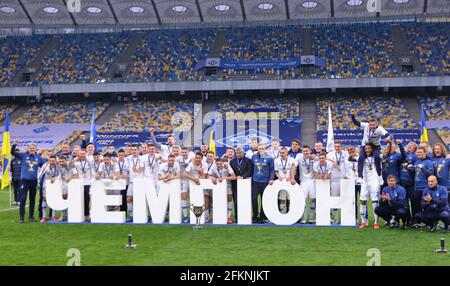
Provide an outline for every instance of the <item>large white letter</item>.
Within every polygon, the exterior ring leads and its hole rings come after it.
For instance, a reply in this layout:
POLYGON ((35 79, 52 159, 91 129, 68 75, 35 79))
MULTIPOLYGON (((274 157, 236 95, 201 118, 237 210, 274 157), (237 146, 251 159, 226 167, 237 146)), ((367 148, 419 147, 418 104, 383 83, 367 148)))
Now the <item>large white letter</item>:
POLYGON ((355 213, 355 183, 353 179, 341 179, 341 193, 339 197, 332 197, 330 193, 330 180, 318 180, 316 182, 316 195, 317 203, 316 207, 317 213, 316 225, 325 226, 330 226, 330 209, 341 209, 341 225, 350 226, 355 226, 356 222, 355 213))
MULTIPOLYGON (((172 180, 166 183, 162 181, 158 181, 159 189, 159 197, 163 192, 164 194, 168 193, 170 202, 169 205, 169 224, 181 224, 181 190, 180 179, 175 179, 177 180, 172 180)), ((162 195, 165 196, 167 195, 162 195)))
POLYGON ((79 223, 84 221, 84 188, 83 184, 80 179, 74 179, 69 182, 68 187, 68 199, 64 200, 62 197, 62 183, 59 179, 52 184, 49 179, 45 181, 47 206, 52 209, 60 211, 63 210, 68 209, 68 222, 75 223, 79 223))
POLYGON ((238 179, 237 182, 237 207, 238 211, 237 216, 238 224, 252 224, 252 213, 251 190, 251 179, 238 179))
POLYGON ((160 224, 164 222, 166 213, 168 207, 169 199, 169 192, 165 191, 159 193, 159 196, 156 191, 153 180, 148 178, 141 179, 136 179, 133 183, 133 206, 134 210, 133 223, 147 223, 149 212, 153 223, 160 224))
POLYGON ((262 200, 262 204, 266 217, 273 223, 279 225, 291 225, 295 223, 302 217, 305 207, 305 193, 300 190, 299 184, 293 185, 289 182, 276 180, 272 186, 268 185, 264 191, 262 200), (278 204, 278 195, 281 190, 287 191, 290 201, 290 205, 289 210, 286 214, 282 214, 279 209, 278 204))
POLYGON ((96 223, 124 223, 126 218, 125 217, 125 212, 115 211, 107 212, 107 206, 120 206, 122 203, 122 195, 107 195, 105 190, 122 190, 126 188, 126 180, 95 180, 91 186, 91 199, 92 197, 90 214, 91 216, 91 222, 96 223))

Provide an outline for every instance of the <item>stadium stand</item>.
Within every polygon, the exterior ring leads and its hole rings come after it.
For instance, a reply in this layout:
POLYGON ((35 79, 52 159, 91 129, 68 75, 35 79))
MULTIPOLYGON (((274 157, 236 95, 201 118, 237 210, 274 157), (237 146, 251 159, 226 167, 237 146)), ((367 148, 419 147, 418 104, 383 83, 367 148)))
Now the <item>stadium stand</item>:
POLYGON ((325 27, 321 26, 313 28, 313 49, 316 55, 321 57, 325 57, 327 62, 326 68, 320 68, 320 73, 317 75, 322 78, 383 77, 389 77, 396 76, 397 71, 394 59, 394 47, 392 41, 389 24, 368 24, 346 24, 337 29, 335 25, 325 27))
POLYGON ((129 103, 125 104, 123 109, 118 113, 100 129, 100 132, 117 132, 140 131, 147 130, 153 127, 156 131, 167 132, 173 131, 174 128, 179 127, 183 129, 191 127, 190 121, 184 120, 178 123, 172 124, 172 118, 175 113, 180 112, 185 112, 192 118, 194 111, 194 101, 183 100, 177 101, 158 100, 160 101, 144 101, 129 103))
POLYGON ((10 114, 15 110, 17 106, 16 105, 8 104, 0 104, 0 121, 3 121, 5 119, 6 113, 10 113, 10 114))
MULTIPOLYGON (((450 120, 450 96, 446 95, 447 96, 419 96, 418 99, 420 104, 423 104, 427 117, 427 121, 434 120, 450 120)), ((450 129, 448 126, 444 126, 441 128, 437 128, 436 130, 438 134, 447 146, 450 146, 450 129)))
POLYGON ((410 50, 415 52, 423 69, 423 75, 427 76, 450 75, 450 41, 448 40, 448 36, 450 28, 450 23, 425 23, 421 24, 404 24, 407 38, 410 42, 410 50))
POLYGON ((138 46, 131 60, 131 72, 125 81, 130 82, 175 81, 186 81, 199 80, 203 79, 200 73, 195 71, 195 65, 201 60, 206 58, 213 43, 216 30, 210 29, 192 29, 188 30, 169 30, 149 31, 144 34, 143 40, 138 46))
POLYGON ((85 34, 63 35, 59 36, 59 42, 56 48, 47 57, 42 60, 42 69, 37 76, 37 80, 43 84, 66 83, 94 83, 103 78, 109 66, 115 57, 121 56, 127 46, 128 41, 130 37, 130 32, 124 32, 120 33, 85 34))
POLYGON ((11 84, 17 72, 21 69, 29 64, 37 54, 44 43, 45 37, 41 36, 24 36, 22 37, 10 37, 0 38, 0 86, 7 86, 11 84))
POLYGON ((418 124, 409 116, 400 98, 396 97, 384 97, 380 96, 362 97, 347 97, 339 98, 339 104, 336 104, 337 98, 323 97, 317 97, 316 105, 317 121, 317 130, 326 130, 328 126, 328 107, 331 107, 334 129, 356 129, 357 127, 352 123, 350 115, 353 108, 357 111, 357 119, 361 121, 365 121, 370 117, 376 115, 382 126, 386 128, 403 129, 418 128, 418 124))
POLYGON ((238 100, 230 99, 226 99, 219 102, 216 109, 221 111, 224 115, 227 112, 236 112, 243 109, 272 109, 280 111, 280 118, 297 118, 300 116, 299 111, 299 103, 298 98, 280 97, 282 98, 249 98, 238 100))

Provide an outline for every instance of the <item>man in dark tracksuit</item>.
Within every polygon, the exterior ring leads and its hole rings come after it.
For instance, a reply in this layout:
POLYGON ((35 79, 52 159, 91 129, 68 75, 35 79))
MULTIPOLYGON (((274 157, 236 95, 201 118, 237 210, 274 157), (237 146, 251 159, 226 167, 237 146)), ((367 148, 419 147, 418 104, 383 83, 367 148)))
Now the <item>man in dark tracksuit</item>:
POLYGON ((400 218, 405 226, 410 222, 410 213, 408 208, 408 204, 407 200, 406 191, 403 187, 397 184, 397 177, 392 174, 387 176, 387 186, 382 190, 379 205, 375 210, 375 213, 382 218, 392 227, 397 227, 399 224, 400 218), (390 223, 393 215, 394 217, 394 222, 390 223))
POLYGON ((14 157, 11 162, 10 171, 11 169, 12 176, 12 180, 14 192, 14 201, 13 205, 19 205, 20 199, 20 187, 21 167, 21 162, 20 158, 16 157, 14 157))
POLYGON ((40 156, 36 154, 36 147, 34 144, 30 144, 27 152, 20 153, 16 151, 16 146, 19 142, 15 141, 11 149, 11 154, 21 160, 21 176, 20 199, 20 219, 21 223, 24 223, 25 210, 26 200, 29 191, 30 202, 29 209, 29 222, 35 222, 34 214, 36 193, 37 181, 37 173, 38 169, 47 161, 40 156))
POLYGON ((253 167, 252 186, 252 199, 253 217, 253 221, 256 222, 263 223, 266 217, 262 208, 262 204, 258 208, 258 196, 261 196, 261 203, 262 199, 263 193, 268 184, 272 185, 274 178, 275 174, 274 167, 274 162, 273 158, 266 154, 266 150, 265 145, 259 143, 258 148, 258 153, 252 156, 253 167))
MULTIPOLYGON (((251 159, 245 157, 244 151, 242 147, 236 147, 236 157, 230 161, 230 165, 237 179, 247 179, 252 177, 253 171, 253 164, 251 159)), ((235 216, 235 221, 237 221, 237 214, 238 210, 237 203, 237 180, 233 180, 231 181, 233 200, 234 204, 235 216)))
POLYGON ((450 221, 450 210, 448 202, 448 198, 447 187, 438 185, 437 177, 433 175, 428 177, 428 186, 423 189, 422 196, 422 205, 423 211, 416 214, 416 221, 425 223, 429 227, 430 231, 434 231, 439 220, 444 223, 444 230, 445 234, 448 230, 448 226, 450 221))
MULTIPOLYGON (((414 162, 418 159, 415 153, 417 147, 414 142, 410 142, 407 146, 407 150, 406 157, 402 163, 401 163, 399 175, 400 179, 400 185, 404 187, 407 193, 407 198, 412 206, 413 202, 414 182, 414 162)), ((414 220, 414 217, 411 218, 414 220)))
POLYGON ((417 213, 421 212, 422 208, 421 204, 423 195, 422 196, 423 191, 427 186, 427 181, 428 177, 434 174, 434 167, 430 159, 427 157, 425 148, 419 147, 416 152, 417 159, 414 163, 414 170, 415 174, 414 185, 414 189, 411 208, 412 210, 412 215, 415 219, 417 213))

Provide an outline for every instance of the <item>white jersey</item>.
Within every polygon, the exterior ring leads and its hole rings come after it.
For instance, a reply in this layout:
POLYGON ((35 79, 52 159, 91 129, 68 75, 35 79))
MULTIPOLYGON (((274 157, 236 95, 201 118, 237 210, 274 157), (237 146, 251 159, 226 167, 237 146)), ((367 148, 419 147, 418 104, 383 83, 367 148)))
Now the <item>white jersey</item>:
POLYGON ((252 149, 248 150, 245 154, 245 158, 246 157, 250 159, 252 159, 253 155, 257 154, 258 152, 257 150, 253 150, 252 149))
POLYGON ((381 126, 379 126, 374 130, 376 131, 371 131, 368 122, 361 122, 361 128, 364 129, 364 133, 362 141, 362 146, 366 145, 367 143, 371 143, 379 147, 381 139, 381 136, 385 136, 388 132, 381 126))
MULTIPOLYGON (((212 176, 216 178, 226 178, 226 177, 234 175, 234 171, 232 169, 229 165, 229 163, 227 167, 225 167, 225 165, 220 169, 219 170, 216 164, 214 164, 208 172, 208 175, 212 176)), ((231 181, 230 180, 226 180, 227 188, 227 192, 230 193, 231 193, 232 189, 231 181)))
POLYGON ((214 161, 210 163, 209 163, 205 161, 205 163, 207 166, 207 173, 209 173, 209 172, 212 168, 216 166, 215 161, 214 161))
POLYGON ((142 172, 136 172, 132 169, 137 168, 144 168, 144 165, 142 161, 140 156, 134 157, 133 155, 129 155, 131 156, 127 157, 129 169, 129 179, 131 183, 136 179, 142 178, 142 172))
POLYGON ((157 154, 155 154, 152 156, 149 154, 145 154, 147 155, 140 156, 140 159, 144 165, 143 176, 147 178, 156 178, 158 174, 159 165, 159 161, 161 157, 157 154))
POLYGON ((303 154, 301 153, 296 156, 296 159, 300 176, 300 181, 313 180, 314 178, 314 166, 315 162, 319 162, 318 161, 317 157, 314 161, 311 156, 308 158, 304 158, 303 154))
POLYGON ((82 179, 85 186, 87 185, 91 185, 91 180, 95 177, 93 176, 94 172, 94 169, 90 161, 89 160, 86 160, 82 161, 78 161, 74 162, 74 165, 77 171, 80 176, 80 179, 82 179))
POLYGON ((269 147, 266 152, 269 156, 271 156, 274 160, 280 157, 280 149, 279 147, 276 151, 273 147, 269 147))
POLYGON ((173 154, 173 145, 172 147, 168 145, 164 144, 161 144, 161 149, 160 147, 161 152, 161 156, 163 161, 167 161, 169 155, 173 154))
POLYGON ((347 151, 343 151, 340 153, 335 152, 337 151, 333 151, 327 154, 327 159, 334 161, 336 164, 336 166, 332 168, 332 172, 331 174, 332 178, 337 179, 342 179, 347 176, 347 168, 346 161, 348 157, 348 153, 347 151))
POLYGON ((101 164, 100 162, 100 166, 98 171, 97 174, 102 173, 100 177, 100 179, 110 179, 110 176, 115 176, 115 170, 114 172, 115 166, 110 162, 111 163, 107 166, 103 161, 101 164))
MULTIPOLYGON (((200 178, 199 172, 196 169, 194 165, 194 162, 192 162, 186 167, 185 172, 189 173, 190 175, 196 178, 200 178)), ((203 173, 207 174, 208 172, 208 166, 206 162, 202 161, 201 162, 201 168, 203 171, 203 173)))
POLYGON ((69 181, 73 175, 77 175, 78 173, 76 168, 68 166, 64 167, 60 166, 61 174, 62 181, 63 185, 68 183, 66 182, 69 181))
POLYGON ((181 172, 184 172, 186 168, 192 160, 192 158, 188 156, 186 159, 181 156, 179 156, 175 158, 175 160, 178 164, 181 172))
POLYGON ((347 177, 350 178, 356 179, 358 176, 358 170, 357 172, 358 166, 358 157, 357 155, 354 159, 350 160, 350 157, 346 159, 347 171, 347 177))
POLYGON ((100 171, 100 166, 102 163, 101 161, 97 162, 93 161, 91 163, 93 175, 92 177, 95 179, 95 177, 98 173, 99 169, 100 171))
POLYGON ((162 164, 161 164, 159 168, 158 174, 161 176, 164 176, 170 173, 171 174, 174 176, 176 176, 180 171, 180 167, 178 163, 176 162, 171 166, 166 162, 162 164))
POLYGON ((314 172, 316 172, 320 174, 331 174, 332 170, 332 163, 330 161, 326 161, 325 165, 321 165, 319 161, 314 163, 314 172))
POLYGON ((375 179, 378 183, 378 176, 375 165, 375 161, 373 156, 369 156, 371 157, 367 157, 364 161, 363 169, 363 173, 364 181, 368 182, 369 181, 375 181, 375 179))
POLYGON ((274 167, 275 171, 283 177, 286 178, 290 178, 291 174, 291 171, 292 167, 297 167, 297 161, 291 157, 287 157, 287 158, 283 160, 281 157, 274 160, 274 167))
MULTIPOLYGON (((129 166, 129 162, 125 157, 123 161, 121 161, 117 160, 117 162, 114 166, 114 173, 118 173, 122 176, 129 176, 130 167, 129 166)), ((128 186, 129 182, 129 178, 127 178, 126 183, 128 186)))

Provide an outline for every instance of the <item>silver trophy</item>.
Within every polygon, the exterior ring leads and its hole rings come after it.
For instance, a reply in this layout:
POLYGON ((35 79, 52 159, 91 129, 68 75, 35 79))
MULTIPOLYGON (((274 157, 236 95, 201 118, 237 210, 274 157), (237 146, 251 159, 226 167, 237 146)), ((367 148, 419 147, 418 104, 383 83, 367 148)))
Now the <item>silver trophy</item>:
POLYGON ((192 203, 191 206, 191 210, 194 214, 196 217, 196 225, 192 228, 195 230, 197 230, 203 227, 199 226, 200 222, 200 217, 201 217, 203 213, 206 209, 205 205, 201 206, 194 206, 192 203))

